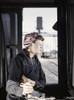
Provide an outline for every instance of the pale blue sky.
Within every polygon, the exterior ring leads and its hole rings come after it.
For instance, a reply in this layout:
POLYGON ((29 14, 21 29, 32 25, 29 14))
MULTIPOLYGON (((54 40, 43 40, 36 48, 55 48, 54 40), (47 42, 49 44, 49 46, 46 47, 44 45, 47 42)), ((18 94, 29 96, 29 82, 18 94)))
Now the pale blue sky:
POLYGON ((36 28, 37 28, 37 17, 42 17, 43 25, 42 23, 43 28, 44 29, 40 31, 45 32, 53 33, 51 32, 56 33, 56 31, 52 29, 52 27, 55 23, 57 20, 57 8, 24 8, 23 11, 23 21, 22 19, 23 23, 23 28, 22 26, 23 30, 22 28, 23 32, 24 32, 28 33, 38 31, 36 28))

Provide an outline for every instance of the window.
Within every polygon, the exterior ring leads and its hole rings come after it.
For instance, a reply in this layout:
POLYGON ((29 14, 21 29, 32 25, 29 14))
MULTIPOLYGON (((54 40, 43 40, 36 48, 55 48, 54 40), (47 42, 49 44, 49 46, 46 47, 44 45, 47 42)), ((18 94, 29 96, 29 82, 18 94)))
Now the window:
POLYGON ((52 84, 56 83, 57 85, 58 81, 58 38, 57 31, 56 31, 52 28, 55 23, 56 23, 57 19, 57 8, 55 7, 53 8, 23 8, 23 13, 22 28, 22 49, 23 47, 23 41, 25 34, 30 33, 37 32, 43 36, 45 40, 44 39, 43 45, 43 49, 40 55, 38 56, 41 62, 42 66, 43 69, 46 75, 46 80, 47 84, 52 84))

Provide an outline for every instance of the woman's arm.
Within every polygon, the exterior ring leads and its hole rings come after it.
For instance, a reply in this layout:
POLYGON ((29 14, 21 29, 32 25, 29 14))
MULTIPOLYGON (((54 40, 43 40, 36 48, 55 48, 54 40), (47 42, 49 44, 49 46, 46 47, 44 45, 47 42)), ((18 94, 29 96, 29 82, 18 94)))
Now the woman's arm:
POLYGON ((40 76, 38 81, 35 81, 35 84, 34 89, 37 90, 43 90, 43 88, 44 88, 46 84, 46 80, 45 73, 44 73, 42 68, 41 67, 40 65, 40 76))
POLYGON ((12 59, 9 66, 8 71, 9 75, 8 73, 8 80, 6 86, 6 92, 7 90, 8 94, 11 94, 15 96, 20 97, 23 95, 25 95, 29 93, 32 93, 33 89, 32 85, 31 87, 29 86, 26 85, 28 84, 24 84, 23 87, 20 87, 21 71, 23 69, 21 68, 22 64, 21 66, 21 60, 20 62, 19 57, 16 57, 12 59))
POLYGON ((23 88, 19 86, 19 83, 12 80, 8 80, 6 86, 6 90, 9 95, 13 95, 18 97, 22 97, 23 88))

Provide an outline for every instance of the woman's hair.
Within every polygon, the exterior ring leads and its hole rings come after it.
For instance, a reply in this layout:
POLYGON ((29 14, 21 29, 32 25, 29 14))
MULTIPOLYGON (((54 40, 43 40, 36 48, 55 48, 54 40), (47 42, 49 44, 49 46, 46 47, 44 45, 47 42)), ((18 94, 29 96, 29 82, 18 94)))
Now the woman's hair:
POLYGON ((38 36, 34 39, 36 40, 32 42, 35 42, 37 40, 45 41, 44 40, 44 38, 40 35, 36 35, 38 36))

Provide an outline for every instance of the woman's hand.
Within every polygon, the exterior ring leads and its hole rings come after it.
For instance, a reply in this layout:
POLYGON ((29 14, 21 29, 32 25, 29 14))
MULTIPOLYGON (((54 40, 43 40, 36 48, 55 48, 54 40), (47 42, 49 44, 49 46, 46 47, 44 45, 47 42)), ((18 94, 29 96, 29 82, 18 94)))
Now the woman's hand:
POLYGON ((32 80, 28 78, 28 81, 31 85, 32 86, 34 87, 35 85, 35 81, 32 80))
POLYGON ((34 87, 35 85, 35 81, 32 80, 28 78, 23 75, 22 78, 21 84, 22 83, 26 83, 26 82, 30 83, 30 85, 34 87))
POLYGON ((29 82, 27 82, 23 84, 19 84, 21 85, 19 86, 23 88, 22 96, 23 95, 31 94, 33 92, 33 88, 29 82))

